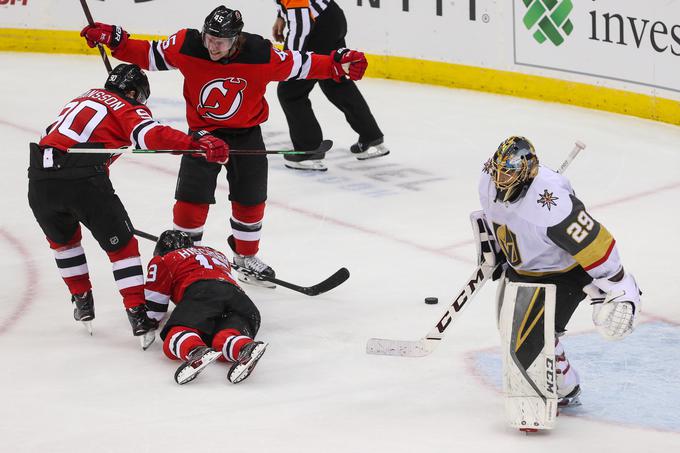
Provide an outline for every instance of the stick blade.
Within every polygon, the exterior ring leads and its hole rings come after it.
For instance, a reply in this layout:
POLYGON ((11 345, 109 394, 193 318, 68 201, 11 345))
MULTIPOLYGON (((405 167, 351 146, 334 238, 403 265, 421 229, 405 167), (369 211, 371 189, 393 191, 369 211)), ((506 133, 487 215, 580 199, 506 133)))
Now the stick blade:
POLYGON ((423 357, 428 355, 433 351, 436 344, 435 342, 424 339, 417 341, 396 340, 376 338, 372 338, 367 341, 366 348, 367 354, 407 357, 423 357))
POLYGON ((304 293, 310 296, 315 296, 329 291, 340 285, 346 281, 350 276, 349 270, 343 267, 337 271, 332 275, 325 280, 319 283, 308 288, 304 293))

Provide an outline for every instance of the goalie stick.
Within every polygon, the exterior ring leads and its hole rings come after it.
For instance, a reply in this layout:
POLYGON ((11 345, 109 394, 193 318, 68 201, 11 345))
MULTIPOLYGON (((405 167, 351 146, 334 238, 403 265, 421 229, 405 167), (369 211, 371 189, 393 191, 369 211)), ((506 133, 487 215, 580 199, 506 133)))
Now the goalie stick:
MULTIPOLYGON (((67 152, 72 153, 95 154, 181 154, 204 153, 202 150, 164 150, 142 149, 136 149, 133 145, 114 149, 94 148, 69 148, 67 152)), ((289 149, 273 150, 268 150, 262 149, 256 150, 234 149, 229 149, 229 155, 288 155, 308 155, 330 151, 333 145, 333 140, 324 140, 317 149, 308 151, 302 151, 289 149)))
MULTIPOLYGON (((261 280, 268 281, 281 286, 309 296, 314 296, 322 294, 331 290, 342 284, 349 278, 350 274, 348 270, 344 267, 340 269, 323 281, 311 286, 306 287, 297 285, 289 282, 257 273, 251 270, 246 269, 231 262, 230 265, 236 270, 247 274, 261 280)), ((137 236, 154 242, 158 241, 158 237, 153 235, 133 228, 133 233, 137 236)))
MULTIPOLYGON (((431 354, 442 339, 448 327, 456 320, 460 313, 476 295, 489 278, 493 275, 495 267, 481 263, 473 272, 471 276, 454 299, 452 303, 445 311, 434 326, 425 336, 418 340, 398 340, 378 338, 371 338, 367 341, 366 350, 367 354, 413 357, 422 357, 431 354)), ((582 141, 576 141, 573 149, 558 169, 557 173, 563 173, 575 158, 586 146, 582 141)))

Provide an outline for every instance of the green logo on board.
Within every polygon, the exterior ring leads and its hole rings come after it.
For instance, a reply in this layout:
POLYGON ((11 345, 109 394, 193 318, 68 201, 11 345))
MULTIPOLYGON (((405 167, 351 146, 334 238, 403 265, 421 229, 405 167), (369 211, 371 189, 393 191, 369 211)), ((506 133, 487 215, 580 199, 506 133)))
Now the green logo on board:
POLYGON ((529 31, 533 31, 533 36, 540 45, 548 39, 556 46, 561 45, 564 41, 566 36, 570 35, 573 30, 573 24, 568 18, 573 8, 572 0, 522 0, 528 9, 523 18, 523 23, 529 31))

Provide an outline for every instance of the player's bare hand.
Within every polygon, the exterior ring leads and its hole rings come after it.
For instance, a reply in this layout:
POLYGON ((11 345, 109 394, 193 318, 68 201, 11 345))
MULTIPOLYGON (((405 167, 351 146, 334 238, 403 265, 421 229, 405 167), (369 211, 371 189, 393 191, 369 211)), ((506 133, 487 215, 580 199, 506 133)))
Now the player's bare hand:
POLYGON ((272 35, 275 41, 281 43, 284 41, 284 34, 283 34, 285 27, 285 22, 283 18, 279 17, 278 16, 272 28, 272 35))
POLYGON ((206 160, 213 163, 226 164, 229 157, 229 145, 224 141, 210 134, 206 131, 200 131, 196 134, 200 137, 197 141, 198 146, 205 154, 206 160))
POLYGON ((338 82, 345 76, 352 80, 359 80, 363 77, 368 65, 365 55, 361 52, 344 48, 332 51, 330 55, 333 60, 333 79, 338 82))
POLYGON ((88 46, 92 48, 99 44, 103 44, 107 46, 111 49, 115 49, 125 44, 129 36, 129 34, 119 26, 106 24, 95 22, 94 25, 88 25, 81 30, 80 35, 86 39, 88 46))

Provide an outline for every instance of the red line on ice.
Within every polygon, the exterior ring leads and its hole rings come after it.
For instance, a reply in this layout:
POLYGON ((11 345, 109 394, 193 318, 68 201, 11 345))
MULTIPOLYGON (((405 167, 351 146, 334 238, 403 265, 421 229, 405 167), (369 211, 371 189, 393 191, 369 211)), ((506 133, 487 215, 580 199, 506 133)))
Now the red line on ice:
POLYGON ((23 274, 26 278, 23 294, 18 298, 19 302, 14 309, 8 318, 0 321, 0 336, 9 331, 28 310, 35 301, 39 284, 39 274, 34 264, 29 258, 30 254, 23 244, 21 240, 2 228, 0 228, 0 237, 14 249, 21 258, 23 262, 23 274))

